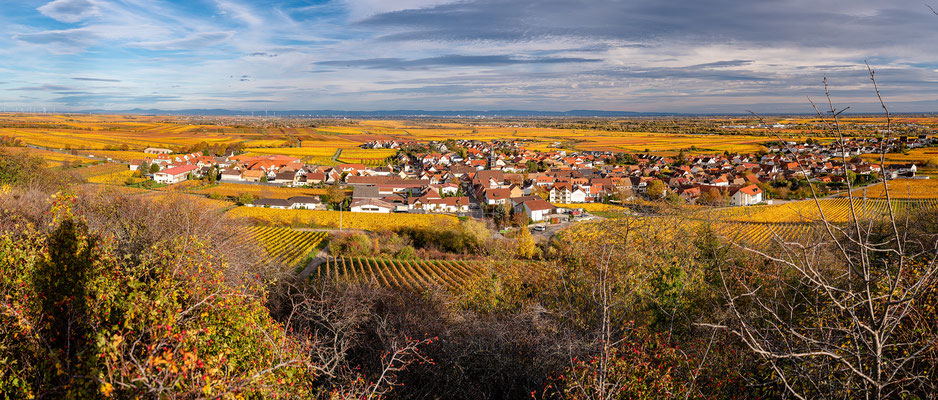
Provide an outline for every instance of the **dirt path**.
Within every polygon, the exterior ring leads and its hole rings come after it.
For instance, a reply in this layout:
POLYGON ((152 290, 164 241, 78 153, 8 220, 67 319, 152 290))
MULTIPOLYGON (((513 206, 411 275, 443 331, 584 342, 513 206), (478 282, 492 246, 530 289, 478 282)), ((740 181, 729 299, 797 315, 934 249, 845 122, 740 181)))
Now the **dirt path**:
POLYGON ((316 257, 312 259, 308 265, 298 274, 299 281, 304 281, 308 279, 311 274, 316 271, 318 267, 326 262, 329 256, 326 249, 323 249, 318 252, 316 257))

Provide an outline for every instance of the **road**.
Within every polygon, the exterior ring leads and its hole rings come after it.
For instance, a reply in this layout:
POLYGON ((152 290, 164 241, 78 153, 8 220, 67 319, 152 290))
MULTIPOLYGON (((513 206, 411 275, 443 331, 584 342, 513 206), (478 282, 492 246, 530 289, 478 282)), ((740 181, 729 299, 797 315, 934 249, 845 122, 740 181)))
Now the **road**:
MULTIPOLYGON (((70 150, 51 148, 36 145, 26 144, 25 147, 54 152, 69 155, 73 155, 70 150)), ((130 162, 115 160, 105 157, 100 157, 92 155, 75 155, 77 156, 84 157, 95 160, 102 161, 124 164, 126 165, 130 162)))

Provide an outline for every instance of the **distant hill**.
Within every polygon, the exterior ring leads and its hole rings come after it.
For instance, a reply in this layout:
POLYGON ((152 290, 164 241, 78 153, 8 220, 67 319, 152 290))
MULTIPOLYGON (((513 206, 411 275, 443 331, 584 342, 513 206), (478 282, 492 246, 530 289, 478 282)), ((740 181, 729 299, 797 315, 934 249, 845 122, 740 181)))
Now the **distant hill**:
MULTIPOLYGON (((675 116, 688 114, 670 113, 589 110, 573 110, 560 112, 550 111, 522 110, 492 110, 484 111, 462 110, 445 110, 441 111, 419 110, 387 110, 365 111, 329 110, 286 110, 266 112, 269 116, 308 116, 331 117, 630 117, 653 116, 675 116)), ((218 116, 250 115, 261 116, 266 115, 264 110, 244 111, 221 109, 192 109, 176 110, 144 109, 136 108, 128 110, 105 110, 97 109, 80 111, 84 113, 97 114, 125 114, 148 115, 195 115, 218 116)))

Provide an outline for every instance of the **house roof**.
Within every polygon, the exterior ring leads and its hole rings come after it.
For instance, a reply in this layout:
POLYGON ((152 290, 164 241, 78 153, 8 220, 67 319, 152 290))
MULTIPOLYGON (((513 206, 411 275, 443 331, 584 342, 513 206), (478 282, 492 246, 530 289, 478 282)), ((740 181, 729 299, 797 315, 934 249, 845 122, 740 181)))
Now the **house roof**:
POLYGON ((180 166, 169 168, 158 172, 158 173, 172 175, 177 175, 184 174, 188 173, 197 169, 197 167, 193 165, 183 165, 180 166))
POLYGON ((286 199, 293 204, 298 203, 309 203, 318 204, 322 202, 318 197, 308 196, 296 196, 286 199))
POLYGON ((510 197, 511 193, 509 189, 501 188, 497 189, 485 189, 485 197, 489 199, 506 199, 510 197))
POLYGON ((395 207, 394 205, 385 201, 378 199, 359 199, 353 201, 350 207, 373 206, 391 209, 395 207))
POLYGON ((288 207, 292 205, 290 201, 282 199, 264 198, 255 200, 254 206, 277 206, 288 207))
POLYGON ((542 199, 536 199, 534 200, 528 200, 523 203, 526 208, 532 211, 552 210, 557 207, 542 199))
POLYGON ((751 185, 740 188, 740 191, 748 195, 753 196, 757 194, 761 193, 761 190, 758 186, 754 185, 751 185))
POLYGON ((381 197, 379 188, 376 186, 354 186, 353 189, 353 199, 375 198, 379 198, 381 197))

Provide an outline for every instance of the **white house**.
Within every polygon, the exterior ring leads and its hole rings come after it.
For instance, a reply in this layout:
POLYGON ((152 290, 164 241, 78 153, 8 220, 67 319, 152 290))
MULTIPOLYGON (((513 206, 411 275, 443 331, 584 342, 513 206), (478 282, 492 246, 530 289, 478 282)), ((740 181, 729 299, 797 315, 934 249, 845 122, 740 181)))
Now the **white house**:
POLYGON ((534 200, 528 200, 522 204, 526 215, 534 222, 538 222, 544 220, 546 215, 547 215, 556 208, 546 201, 539 199, 534 200))
POLYGON ((425 206, 428 211, 443 212, 469 212, 470 202, 468 197, 448 197, 442 198, 428 199, 425 206))
POLYGON ((254 207, 259 207, 279 209, 286 209, 291 208, 291 204, 289 201, 282 199, 271 199, 259 199, 253 202, 255 203, 248 205, 254 207))
POLYGON ((573 190, 567 185, 556 185, 551 190, 549 194, 549 201, 555 203, 586 203, 587 193, 581 189, 578 188, 573 190))
POLYGON ((221 172, 221 181, 242 181, 241 171, 232 169, 226 169, 221 172))
POLYGON ((143 152, 149 154, 171 154, 173 151, 169 149, 161 148, 149 147, 143 150, 143 152))
POLYGON ((184 165, 170 168, 154 173, 154 182, 166 184, 173 184, 187 180, 187 175, 193 172, 198 168, 194 165, 184 165))
POLYGON ((738 206, 743 206, 761 203, 763 200, 763 194, 761 189, 755 185, 750 185, 741 188, 734 193, 733 194, 730 199, 731 205, 738 206))
POLYGON ((570 188, 565 185, 556 185, 549 191, 549 198, 550 202, 555 203, 571 203, 570 196, 571 192, 570 188))
POLYGON ((569 196, 570 203, 582 203, 586 202, 587 194, 586 192, 581 189, 577 188, 577 189, 570 193, 570 198, 569 196))
POLYGON ((294 209, 308 209, 310 210, 320 208, 322 202, 318 197, 306 196, 293 196, 295 197, 290 197, 287 201, 291 203, 289 208, 294 209))
POLYGON ((489 205, 496 205, 503 204, 507 202, 511 195, 511 190, 503 188, 497 189, 484 189, 484 195, 485 203, 489 205))
POLYGON ((353 212, 387 213, 389 213, 395 208, 393 204, 377 199, 360 199, 352 202, 350 209, 353 212))

